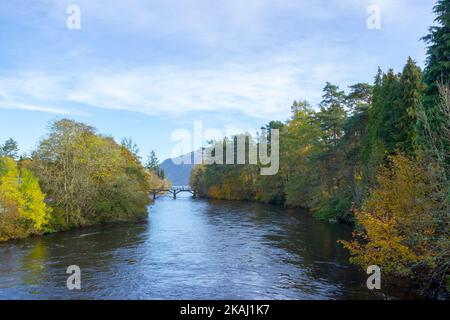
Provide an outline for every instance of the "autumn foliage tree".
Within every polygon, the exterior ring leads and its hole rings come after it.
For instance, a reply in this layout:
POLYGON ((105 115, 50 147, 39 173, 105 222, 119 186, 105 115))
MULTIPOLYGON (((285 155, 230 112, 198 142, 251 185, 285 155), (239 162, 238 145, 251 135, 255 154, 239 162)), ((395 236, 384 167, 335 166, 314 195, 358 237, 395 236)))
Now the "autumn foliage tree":
POLYGON ((74 226, 83 226, 97 223, 131 219, 145 216, 149 202, 150 178, 149 174, 140 162, 135 150, 135 145, 128 139, 129 145, 125 144, 119 145, 111 137, 100 135, 90 126, 67 119, 63 119, 52 124, 49 135, 41 141, 38 148, 33 154, 30 168, 39 177, 43 189, 47 193, 51 205, 54 209, 50 223, 53 229, 58 230, 74 226))
POLYGON ((384 272, 405 275, 409 275, 413 265, 420 263, 431 264, 432 258, 428 242, 435 232, 432 213, 437 204, 430 197, 432 185, 426 182, 427 176, 422 166, 402 155, 397 155, 390 158, 390 167, 380 169, 377 179, 378 186, 371 191, 362 208, 355 210, 355 215, 358 222, 363 229, 355 233, 356 239, 351 242, 343 242, 353 256, 352 260, 362 266, 377 265, 381 267, 384 272))
POLYGON ((31 234, 39 234, 45 231, 45 227, 51 214, 51 210, 44 201, 45 196, 42 192, 37 179, 27 168, 19 168, 18 164, 11 158, 3 156, 0 160, 0 242, 8 239, 25 237, 31 234))

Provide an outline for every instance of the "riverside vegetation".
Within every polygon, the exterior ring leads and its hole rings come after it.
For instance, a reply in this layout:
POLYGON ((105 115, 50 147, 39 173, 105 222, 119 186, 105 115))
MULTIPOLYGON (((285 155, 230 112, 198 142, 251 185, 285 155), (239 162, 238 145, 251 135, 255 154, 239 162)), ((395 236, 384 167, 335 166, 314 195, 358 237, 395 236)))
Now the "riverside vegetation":
MULTIPOLYGON (((379 70, 373 84, 357 83, 346 93, 333 84, 327 83, 324 89, 323 101, 315 109, 307 101, 295 101, 292 106, 292 117, 285 122, 272 121, 265 127, 280 130, 280 170, 276 176, 260 176, 258 166, 242 165, 201 165, 194 168, 190 183, 199 196, 222 199, 255 201, 308 208, 317 218, 352 223, 355 227, 353 240, 340 242, 350 252, 352 261, 365 268, 369 265, 380 265, 384 277, 389 276, 413 278, 424 294, 435 296, 445 293, 449 283, 450 245, 449 229, 450 197, 450 1, 438 0, 435 9, 437 24, 424 39, 428 44, 428 59, 423 72, 410 57, 401 73, 379 70)), ((17 143, 11 138, 0 147, 0 241, 63 230, 93 224, 142 218, 146 216, 150 189, 168 183, 158 168, 156 156, 152 153, 146 166, 142 165, 137 155, 137 148, 130 138, 118 144, 112 138, 98 134, 92 127, 69 120, 53 122, 48 136, 41 141, 31 156, 18 158, 17 143)))
POLYGON ((450 211, 450 44, 450 1, 439 0, 434 8, 437 24, 424 39, 429 44, 426 68, 423 72, 410 57, 402 72, 378 70, 374 84, 360 83, 350 86, 348 94, 329 82, 324 88, 323 100, 316 109, 305 101, 293 101, 291 118, 285 122, 273 121, 266 125, 266 129, 280 129, 280 172, 273 176, 260 176, 258 166, 244 165, 198 165, 192 172, 190 183, 200 196, 218 199, 254 201, 309 208, 317 218, 344 222, 355 225, 354 240, 341 242, 351 253, 351 260, 365 268, 370 265, 380 265, 384 275, 412 278, 424 294, 437 296, 448 290, 450 255, 449 219, 450 211))
POLYGON ((0 169, 0 241, 65 230, 71 228, 102 223, 137 219, 146 217, 150 201, 149 192, 151 188, 167 185, 167 181, 161 178, 154 152, 144 168, 137 155, 137 148, 131 139, 124 139, 121 145, 117 143, 110 137, 98 134, 93 127, 65 119, 52 123, 49 135, 41 141, 30 157, 21 157, 18 161, 17 143, 11 138, 1 146, 0 169))

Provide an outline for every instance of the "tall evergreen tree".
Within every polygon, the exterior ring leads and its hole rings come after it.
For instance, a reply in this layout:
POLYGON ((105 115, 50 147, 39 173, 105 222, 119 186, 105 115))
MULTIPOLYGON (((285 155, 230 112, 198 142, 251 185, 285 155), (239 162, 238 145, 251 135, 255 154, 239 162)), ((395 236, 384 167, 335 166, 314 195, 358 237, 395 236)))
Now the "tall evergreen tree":
POLYGON ((368 131, 363 143, 363 157, 364 179, 366 184, 370 185, 374 183, 377 169, 383 162, 387 154, 391 154, 395 152, 396 148, 396 142, 395 138, 396 128, 396 120, 398 117, 398 105, 401 95, 400 77, 391 69, 385 75, 380 68, 375 79, 373 94, 372 105, 368 114, 368 131))
POLYGON ((396 135, 395 139, 397 148, 402 152, 409 154, 414 153, 414 146, 417 142, 416 126, 417 120, 417 109, 422 100, 424 87, 422 80, 422 72, 413 59, 410 56, 403 70, 401 78, 401 98, 398 106, 396 124, 396 135))
POLYGON ((160 175, 159 168, 159 161, 154 150, 152 150, 149 155, 147 159, 145 166, 149 171, 152 171, 159 176, 160 175))
MULTIPOLYGON (((450 0, 438 0, 434 8, 434 12, 437 16, 435 20, 437 25, 431 27, 428 35, 422 39, 428 44, 427 59, 426 67, 424 71, 424 78, 427 88, 424 100, 424 105, 426 121, 430 127, 429 130, 435 132, 449 121, 446 116, 439 107, 441 103, 439 89, 439 84, 446 85, 450 84, 450 0)), ((435 142, 440 149, 450 149, 449 141, 442 136, 435 142)), ((425 128, 419 128, 420 137, 422 145, 428 142, 426 140, 425 128)), ((450 165, 450 160, 448 157, 447 161, 450 165)))
POLYGON ((320 104, 320 111, 317 115, 318 119, 325 134, 324 140, 329 144, 334 147, 338 146, 338 142, 343 135, 343 129, 347 115, 344 107, 345 99, 345 93, 339 90, 339 87, 328 82, 324 88, 323 100, 320 104))
POLYGON ((434 8, 434 12, 437 16, 435 21, 438 25, 430 27, 428 35, 422 39, 428 44, 426 68, 424 72, 424 79, 428 86, 426 102, 430 107, 436 104, 439 100, 439 96, 438 83, 443 81, 448 82, 450 78, 450 1, 446 0, 438 0, 438 1, 434 8))

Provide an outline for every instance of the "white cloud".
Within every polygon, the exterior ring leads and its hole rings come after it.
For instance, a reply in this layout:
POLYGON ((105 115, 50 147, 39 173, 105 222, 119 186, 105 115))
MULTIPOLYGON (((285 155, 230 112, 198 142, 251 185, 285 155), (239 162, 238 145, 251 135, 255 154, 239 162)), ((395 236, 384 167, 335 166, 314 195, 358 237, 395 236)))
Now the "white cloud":
POLYGON ((29 104, 13 102, 4 102, 0 101, 0 108, 9 109, 17 109, 30 111, 34 111, 50 113, 58 114, 63 115, 73 115, 73 113, 63 109, 55 107, 40 105, 29 104))
POLYGON ((57 77, 50 77, 42 73, 26 72, 19 75, 11 76, 6 76, 0 77, 0 108, 9 109, 18 109, 31 111, 35 111, 65 115, 85 115, 81 112, 72 110, 64 106, 65 104, 60 101, 59 107, 57 97, 65 90, 62 84, 57 77))
MULTIPOLYGON (((380 51, 386 44, 365 34, 366 7, 370 4, 379 4, 388 17, 416 19, 425 8, 416 1, 411 5, 405 0, 343 0, 321 1, 277 0, 238 0, 216 1, 207 0, 123 1, 118 0, 102 1, 78 0, 82 16, 82 29, 80 33, 71 33, 65 29, 66 6, 73 1, 49 0, 41 6, 54 10, 41 10, 51 16, 51 29, 48 50, 38 51, 44 58, 33 60, 37 55, 31 53, 28 67, 16 68, 0 77, 0 93, 3 97, 0 107, 17 108, 30 108, 50 112, 69 112, 77 102, 90 107, 135 111, 146 114, 161 114, 178 115, 188 112, 211 111, 238 111, 254 117, 284 117, 288 112, 291 101, 300 98, 318 102, 325 81, 333 82, 343 87, 358 81, 371 81, 378 65, 388 60, 391 68, 391 55, 397 57, 403 48, 391 48, 382 60, 380 51), (338 29, 342 25, 338 20, 350 16, 361 23, 361 29, 338 29), (159 54, 160 50, 169 57, 158 62, 146 58, 145 54, 159 54), (59 47, 61 51, 53 50, 55 34, 59 36, 57 42, 66 44, 59 47), (144 58, 133 60, 142 50, 144 58), (193 47, 199 50, 188 56, 193 47), (206 57, 204 62, 197 61, 198 57, 206 57), (62 28, 55 27, 55 20, 62 28)), ((17 21, 31 21, 33 10, 29 9, 29 14, 17 21)), ((9 11, 15 9, 13 4, 0 4, 9 11)), ((21 60, 16 66, 25 66, 21 60)), ((45 21, 39 14, 36 18, 45 21)))
MULTIPOLYGON (((136 67, 131 69, 103 68, 86 72, 68 72, 63 74, 51 75, 40 72, 18 72, 11 76, 0 77, 1 94, 7 99, 10 108, 24 108, 24 105, 58 105, 58 108, 40 108, 51 112, 78 103, 92 107, 133 111, 151 115, 156 114, 180 115, 188 112, 211 111, 238 111, 256 118, 283 117, 288 114, 290 105, 294 99, 303 98, 317 102, 320 98, 322 88, 326 80, 345 85, 350 81, 348 76, 367 72, 367 60, 360 58, 358 62, 351 65, 343 63, 345 56, 349 54, 347 50, 337 47, 318 53, 320 40, 309 41, 299 46, 287 47, 263 54, 247 56, 236 62, 211 63, 196 67, 162 64, 136 67)), ((368 74, 373 74, 375 70, 370 70, 368 74)))

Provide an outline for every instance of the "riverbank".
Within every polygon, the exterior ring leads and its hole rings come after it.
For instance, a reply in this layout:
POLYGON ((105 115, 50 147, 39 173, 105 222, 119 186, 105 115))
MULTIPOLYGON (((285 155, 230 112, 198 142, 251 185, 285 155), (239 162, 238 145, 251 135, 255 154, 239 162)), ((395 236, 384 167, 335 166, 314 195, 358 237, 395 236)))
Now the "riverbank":
POLYGON ((113 227, 123 224, 132 223, 146 222, 148 217, 134 217, 134 218, 123 220, 106 221, 90 224, 73 226, 62 229, 50 231, 39 233, 28 234, 28 235, 22 237, 10 238, 6 240, 0 240, 0 244, 5 243, 11 242, 18 241, 30 238, 38 238, 47 236, 55 234, 64 233, 78 230, 81 232, 85 230, 89 230, 91 228, 106 228, 110 227, 115 228, 113 227))
POLYGON ((151 207, 147 222, 133 222, 104 226, 100 225, 0 244, 0 254, 3 258, 0 267, 0 299, 7 299, 350 299, 419 298, 399 288, 384 289, 380 292, 368 290, 365 285, 366 275, 362 270, 348 263, 348 253, 336 243, 340 239, 351 239, 351 229, 345 226, 318 221, 305 211, 269 205, 212 200, 194 199, 183 195, 174 200, 169 197, 160 197, 151 207), (67 290, 66 285, 67 276, 65 272, 69 265, 79 265, 82 273, 82 290, 67 290))

